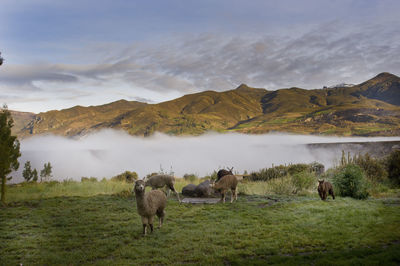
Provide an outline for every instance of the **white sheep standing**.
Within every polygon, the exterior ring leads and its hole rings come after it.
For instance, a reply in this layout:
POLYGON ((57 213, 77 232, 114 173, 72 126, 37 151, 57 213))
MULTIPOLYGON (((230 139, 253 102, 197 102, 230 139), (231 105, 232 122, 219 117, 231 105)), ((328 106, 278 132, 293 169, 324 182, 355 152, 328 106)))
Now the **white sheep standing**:
POLYGON ((148 193, 145 193, 145 182, 142 180, 136 180, 134 188, 138 212, 141 217, 143 226, 143 235, 146 235, 146 229, 147 225, 149 225, 152 233, 153 231, 153 220, 155 215, 157 215, 159 219, 159 229, 162 226, 165 214, 164 210, 166 206, 167 202, 167 197, 162 191, 156 190, 149 191, 148 193))
POLYGON ((145 186, 149 186, 152 187, 153 190, 160 188, 162 188, 166 186, 168 190, 168 197, 169 195, 171 190, 175 193, 177 197, 179 202, 181 202, 179 196, 178 192, 175 190, 174 185, 175 181, 175 177, 170 175, 165 175, 161 174, 163 175, 156 175, 152 176, 147 179, 145 179, 145 186))

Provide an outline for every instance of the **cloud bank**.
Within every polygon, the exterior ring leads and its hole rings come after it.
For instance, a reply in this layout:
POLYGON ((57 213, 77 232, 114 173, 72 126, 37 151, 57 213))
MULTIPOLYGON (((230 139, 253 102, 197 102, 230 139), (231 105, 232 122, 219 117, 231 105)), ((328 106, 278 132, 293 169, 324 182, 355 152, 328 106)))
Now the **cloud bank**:
POLYGON ((242 83, 271 90, 294 86, 311 89, 342 83, 360 83, 384 71, 400 75, 395 71, 400 69, 400 28, 380 24, 358 27, 340 22, 335 21, 318 26, 299 36, 263 35, 234 35, 206 33, 202 34, 179 34, 156 42, 127 45, 115 44, 101 44, 103 49, 96 49, 100 44, 96 44, 90 49, 85 50, 86 56, 97 62, 90 64, 62 64, 40 63, 33 65, 3 65, 0 74, 0 101, 7 102, 11 108, 35 112, 69 107, 76 104, 87 105, 101 104, 124 98, 130 100, 144 100, 158 102, 172 99, 186 94, 207 90, 223 91, 234 88, 242 83))
POLYGON ((56 136, 36 136, 21 141, 21 149, 20 168, 17 172, 12 174, 13 178, 11 182, 23 182, 22 173, 24 163, 29 160, 34 168, 42 170, 44 163, 50 162, 53 167, 53 179, 57 180, 70 179, 79 180, 84 176, 89 177, 93 176, 99 179, 104 177, 109 178, 127 170, 137 172, 141 178, 150 173, 160 171, 161 166, 165 172, 173 171, 177 177, 181 177, 186 173, 193 173, 200 176, 204 176, 224 167, 232 167, 241 174, 245 169, 249 172, 279 164, 321 162, 328 168, 340 155, 340 151, 320 151, 316 153, 310 150, 303 144, 358 141, 399 140, 400 138, 341 138, 272 134, 261 135, 221 134, 211 133, 200 136, 179 137, 157 134, 149 138, 135 137, 120 131, 110 130, 104 130, 80 139, 72 139, 56 136))

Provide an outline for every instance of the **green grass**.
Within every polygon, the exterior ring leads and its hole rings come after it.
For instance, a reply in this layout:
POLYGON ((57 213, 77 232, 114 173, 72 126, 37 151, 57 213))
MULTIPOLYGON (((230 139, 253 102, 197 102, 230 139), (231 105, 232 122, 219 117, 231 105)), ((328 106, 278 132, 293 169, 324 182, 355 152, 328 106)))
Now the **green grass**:
MULTIPOLYGON (((398 265, 400 261, 400 202, 399 195, 394 193, 386 198, 372 199, 362 201, 349 198, 339 198, 322 202, 315 193, 307 196, 261 195, 239 195, 239 201, 233 204, 199 205, 179 204, 172 195, 169 199, 164 227, 145 237, 141 237, 142 227, 140 218, 137 213, 135 199, 130 193, 125 193, 132 185, 127 184, 109 191, 109 195, 92 195, 82 192, 100 190, 101 182, 85 182, 66 185, 65 193, 70 189, 81 195, 54 197, 54 193, 44 194, 39 198, 32 192, 24 197, 15 195, 15 199, 9 203, 9 207, 0 209, 0 265, 33 264, 47 265, 68 264, 124 265, 151 264, 275 264, 309 264, 326 265, 371 264, 398 265)), ((33 190, 34 185, 18 188, 9 188, 9 200, 12 194, 24 194, 24 189, 33 190)), ((253 191, 261 194, 266 191, 253 191)), ((111 186, 112 182, 103 182, 111 186)))

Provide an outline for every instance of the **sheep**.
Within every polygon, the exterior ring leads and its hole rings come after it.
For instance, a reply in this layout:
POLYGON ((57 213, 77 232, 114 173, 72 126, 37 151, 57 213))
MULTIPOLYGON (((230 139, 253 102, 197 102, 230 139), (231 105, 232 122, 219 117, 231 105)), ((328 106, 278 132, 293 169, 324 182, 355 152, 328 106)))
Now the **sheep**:
POLYGON ((333 188, 332 184, 329 182, 322 180, 318 180, 319 183, 318 188, 318 192, 321 199, 322 200, 326 200, 328 195, 328 194, 332 196, 333 200, 335 199, 333 188))
POLYGON ((179 196, 178 192, 175 190, 174 185, 175 181, 175 177, 170 175, 155 175, 145 180, 145 186, 149 186, 152 187, 153 190, 167 186, 168 190, 168 197, 171 189, 175 193, 177 197, 179 202, 181 202, 179 196))
POLYGON ((235 200, 237 200, 237 192, 236 190, 238 182, 237 177, 234 175, 225 175, 218 181, 214 183, 211 183, 210 186, 215 190, 219 191, 221 194, 221 200, 224 204, 225 202, 225 195, 226 191, 230 189, 231 191, 231 203, 235 200))
POLYGON ((223 176, 228 175, 233 175, 233 171, 232 173, 233 167, 229 169, 228 167, 229 170, 222 169, 218 171, 217 176, 216 182, 220 180, 223 176))
POLYGON ((165 209, 167 202, 167 198, 165 194, 161 191, 157 190, 153 190, 145 194, 145 182, 142 180, 137 180, 135 183, 134 188, 138 212, 141 217, 142 222, 143 226, 143 235, 146 235, 146 228, 148 224, 152 233, 153 231, 153 219, 156 214, 159 219, 159 228, 161 228, 164 219, 165 213, 164 209, 165 209))

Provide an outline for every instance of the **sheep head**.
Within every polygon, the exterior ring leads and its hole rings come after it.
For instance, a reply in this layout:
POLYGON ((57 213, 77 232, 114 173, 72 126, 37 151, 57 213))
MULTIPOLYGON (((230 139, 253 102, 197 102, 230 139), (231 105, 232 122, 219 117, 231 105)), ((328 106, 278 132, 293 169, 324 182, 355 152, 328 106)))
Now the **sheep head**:
POLYGON ((145 190, 145 182, 142 180, 137 180, 135 183, 135 184, 134 188, 135 192, 144 192, 145 190))

